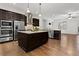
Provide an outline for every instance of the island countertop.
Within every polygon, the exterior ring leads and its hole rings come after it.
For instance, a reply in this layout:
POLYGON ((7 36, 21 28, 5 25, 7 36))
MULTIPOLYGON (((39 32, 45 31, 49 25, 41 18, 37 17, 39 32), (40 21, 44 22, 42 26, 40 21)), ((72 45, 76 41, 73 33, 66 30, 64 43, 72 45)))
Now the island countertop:
POLYGON ((36 33, 46 32, 48 31, 17 31, 21 33, 31 34, 36 33))

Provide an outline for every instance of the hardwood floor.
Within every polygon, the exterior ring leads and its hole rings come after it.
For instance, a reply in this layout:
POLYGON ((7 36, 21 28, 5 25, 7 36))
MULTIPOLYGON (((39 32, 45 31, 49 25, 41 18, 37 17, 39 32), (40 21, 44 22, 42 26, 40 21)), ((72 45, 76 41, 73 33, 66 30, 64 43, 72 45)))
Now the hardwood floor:
POLYGON ((18 45, 18 42, 16 41, 6 43, 0 44, 0 55, 3 56, 73 56, 71 55, 75 56, 79 56, 79 35, 61 35, 61 40, 59 40, 49 39, 48 43, 47 43, 40 47, 32 51, 27 53, 21 49, 18 45))

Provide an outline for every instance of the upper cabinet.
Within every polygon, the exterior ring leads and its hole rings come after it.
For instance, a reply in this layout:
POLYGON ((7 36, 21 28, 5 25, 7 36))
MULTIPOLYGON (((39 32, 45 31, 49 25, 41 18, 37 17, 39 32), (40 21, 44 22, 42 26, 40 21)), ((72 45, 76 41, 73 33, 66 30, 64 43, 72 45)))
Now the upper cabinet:
POLYGON ((35 18, 33 18, 33 26, 39 26, 39 19, 35 18))
POLYGON ((1 9, 0 10, 0 18, 1 20, 6 18, 6 17, 5 14, 6 16, 6 11, 5 11, 1 9))
POLYGON ((26 21, 27 17, 25 15, 17 13, 14 12, 1 9, 0 10, 0 20, 13 20, 24 21, 25 23, 26 26, 26 21))

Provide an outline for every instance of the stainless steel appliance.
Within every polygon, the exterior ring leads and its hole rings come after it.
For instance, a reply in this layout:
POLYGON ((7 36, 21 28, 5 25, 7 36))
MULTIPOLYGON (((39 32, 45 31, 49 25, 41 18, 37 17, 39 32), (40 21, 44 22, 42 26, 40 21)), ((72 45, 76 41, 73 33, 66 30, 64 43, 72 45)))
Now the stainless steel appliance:
POLYGON ((13 21, 5 20, 0 20, 0 42, 2 42, 6 41, 13 40, 13 21))
POLYGON ((0 20, 0 42, 3 42, 12 40, 16 40, 17 36, 17 31, 20 31, 25 30, 24 21, 14 21, 4 20, 0 20))
POLYGON ((24 31, 25 30, 24 21, 14 21, 14 40, 17 40, 17 31, 24 31))
POLYGON ((1 26, 10 26, 8 27, 12 26, 12 21, 6 20, 1 20, 1 26))

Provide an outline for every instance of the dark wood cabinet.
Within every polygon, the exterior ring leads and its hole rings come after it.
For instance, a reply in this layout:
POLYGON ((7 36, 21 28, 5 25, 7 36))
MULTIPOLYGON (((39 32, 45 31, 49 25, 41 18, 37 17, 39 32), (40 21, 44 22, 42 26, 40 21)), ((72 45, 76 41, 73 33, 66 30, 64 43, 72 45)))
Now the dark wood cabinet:
POLYGON ((27 52, 39 47, 40 46, 46 43, 47 41, 48 43, 48 32, 42 32, 29 34, 27 33, 18 32, 18 43, 21 48, 27 52))
POLYGON ((2 9, 0 15, 1 15, 0 19, 1 17, 1 20, 6 18, 6 11, 3 10, 2 9))
POLYGON ((2 16, 2 10, 0 10, 0 19, 4 18, 2 16))
POLYGON ((39 26, 39 19, 35 18, 33 18, 33 26, 39 26))
POLYGON ((0 20, 13 20, 24 21, 25 23, 26 26, 26 21, 27 17, 25 15, 17 13, 11 11, 0 9, 0 20))
POLYGON ((12 17, 12 13, 8 11, 4 13, 7 13, 5 15, 5 19, 3 20, 7 19, 5 20, 12 20, 11 17, 12 17))
POLYGON ((61 31, 59 30, 54 30, 54 37, 53 35, 54 39, 61 40, 61 31))

